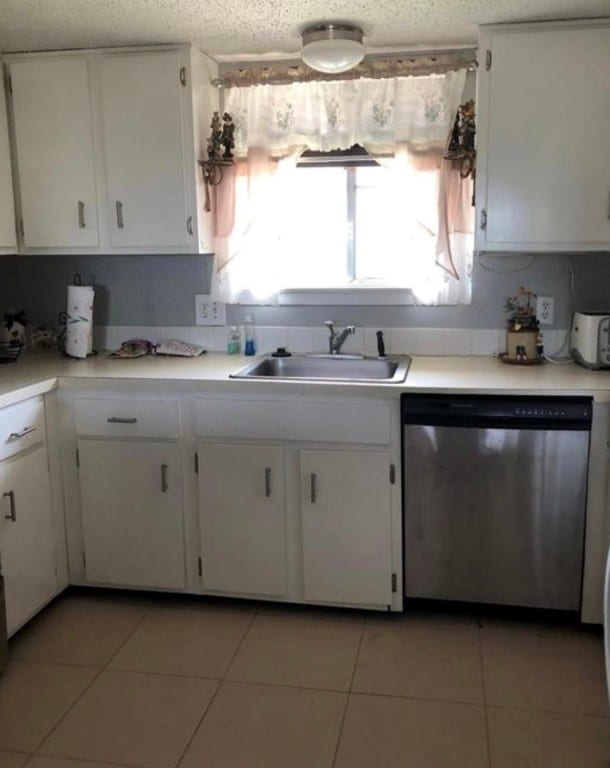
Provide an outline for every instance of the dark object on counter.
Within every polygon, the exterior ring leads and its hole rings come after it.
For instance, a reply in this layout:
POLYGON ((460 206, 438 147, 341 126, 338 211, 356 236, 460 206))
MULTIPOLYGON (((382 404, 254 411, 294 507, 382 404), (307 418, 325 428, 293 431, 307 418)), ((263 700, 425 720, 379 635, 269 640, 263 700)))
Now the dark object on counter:
POLYGON ((0 364, 12 362, 16 362, 23 348, 22 344, 16 344, 13 342, 0 342, 0 364))
POLYGON ((385 347, 384 342, 383 336, 383 332, 380 330, 376 332, 378 357, 382 358, 386 357, 385 347))
POLYGON ((14 311, 4 313, 4 320, 0 329, 0 337, 3 342, 7 342, 17 347, 23 347, 26 341, 25 334, 25 328, 28 322, 24 310, 14 311))
POLYGON ((27 325, 27 319, 25 314, 25 310, 21 310, 17 312, 6 312, 4 315, 4 327, 10 331, 14 324, 17 323, 22 326, 27 325))
POLYGON ((292 353, 288 351, 285 347, 278 347, 275 352, 272 353, 271 356, 276 358, 280 358, 291 357, 292 353))

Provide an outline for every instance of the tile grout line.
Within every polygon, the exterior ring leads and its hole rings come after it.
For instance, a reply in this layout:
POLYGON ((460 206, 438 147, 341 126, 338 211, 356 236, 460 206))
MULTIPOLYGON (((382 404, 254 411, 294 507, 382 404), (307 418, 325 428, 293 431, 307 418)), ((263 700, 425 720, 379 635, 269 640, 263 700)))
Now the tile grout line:
POLYGON ((340 744, 346 719, 348 707, 352 691, 355 676, 368 619, 364 617, 360 633, 360 635, 349 685, 346 697, 337 738, 331 766, 335 767, 339 751, 340 744))
MULTIPOLYGON (((107 670, 110 663, 138 629, 153 609, 154 604, 151 604, 115 652, 111 655, 106 664, 99 668, 97 673, 85 687, 47 734, 43 737, 34 750, 32 755, 36 755, 46 740, 53 734, 68 715, 82 699, 85 694, 101 676, 107 670)), ((84 667, 75 667, 75 665, 66 665, 81 669, 84 667)))
POLYGON ((487 695, 485 683, 484 650, 483 652, 483 622, 479 617, 478 624, 478 641, 480 668, 483 702, 483 711, 484 721, 487 752, 487 765, 491 768, 492 764, 491 745, 489 727, 489 723, 487 699, 487 695))
POLYGON ((178 768, 182 763, 191 745, 207 714, 210 710, 223 684, 226 680, 227 674, 242 646, 260 610, 257 606, 253 612, 246 629, 221 678, 217 679, 218 685, 205 708, 200 718, 178 759, 174 768, 178 768))

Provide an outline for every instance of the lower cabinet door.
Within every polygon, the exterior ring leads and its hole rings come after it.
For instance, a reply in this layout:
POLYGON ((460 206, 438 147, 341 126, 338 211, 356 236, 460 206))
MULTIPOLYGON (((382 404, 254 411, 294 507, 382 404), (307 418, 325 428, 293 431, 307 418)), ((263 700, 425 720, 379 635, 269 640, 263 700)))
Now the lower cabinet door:
POLYGON ((86 578, 88 582, 130 587, 180 589, 185 588, 185 554, 181 462, 177 444, 98 440, 82 440, 78 443, 80 485, 86 578))
POLYGON ((46 448, 41 446, 24 455, 0 464, 0 556, 5 585, 5 591, 8 633, 12 634, 30 618, 55 595, 57 588, 55 553, 51 506, 51 497, 46 448))
POLYGON ((392 578, 391 573, 391 500, 389 471, 390 461, 388 453, 367 451, 304 450, 300 453, 303 550, 304 594, 305 600, 358 605, 387 605, 391 603, 392 578))
POLYGON ((199 464, 199 497, 201 548, 203 556, 202 581, 204 589, 235 593, 276 596, 286 594, 286 534, 284 456, 283 448, 277 446, 257 445, 200 443, 198 448, 199 464))

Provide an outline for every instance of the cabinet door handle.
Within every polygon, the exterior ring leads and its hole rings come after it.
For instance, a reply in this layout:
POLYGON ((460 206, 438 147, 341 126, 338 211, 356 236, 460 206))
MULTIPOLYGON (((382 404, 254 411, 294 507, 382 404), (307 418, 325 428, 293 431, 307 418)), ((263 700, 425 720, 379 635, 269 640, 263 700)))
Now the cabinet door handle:
POLYGON ((78 201, 78 222, 79 228, 84 229, 86 225, 85 222, 85 203, 82 201, 78 201))
POLYGON ((108 423, 115 424, 134 424, 139 420, 135 417, 109 417, 107 420, 108 423))
POLYGON ((268 499, 272 494, 272 487, 271 483, 272 471, 270 467, 266 467, 265 470, 265 495, 268 499))
POLYGON ((165 494, 168 490, 168 483, 167 479, 168 465, 163 463, 161 466, 161 492, 165 494))
POLYGON ((609 187, 608 198, 608 220, 610 220, 610 189, 609 187))
POLYGON ((317 474, 312 472, 310 479, 310 499, 312 504, 317 502, 317 474))
POLYGON ((123 209, 123 205, 121 201, 117 200, 115 205, 116 207, 116 216, 117 226, 120 230, 124 228, 123 209))
POLYGON ((16 508, 15 495, 13 490, 3 493, 3 497, 8 497, 9 499, 10 510, 8 515, 5 516, 5 519, 15 522, 16 520, 16 508))
POLYGON ((31 433, 36 431, 37 427, 33 426, 31 427, 27 427, 22 430, 18 432, 14 432, 9 435, 7 442, 12 442, 22 438, 31 433))
POLYGON ((193 219, 190 215, 187 219, 187 230, 188 234, 192 236, 193 234, 193 219))

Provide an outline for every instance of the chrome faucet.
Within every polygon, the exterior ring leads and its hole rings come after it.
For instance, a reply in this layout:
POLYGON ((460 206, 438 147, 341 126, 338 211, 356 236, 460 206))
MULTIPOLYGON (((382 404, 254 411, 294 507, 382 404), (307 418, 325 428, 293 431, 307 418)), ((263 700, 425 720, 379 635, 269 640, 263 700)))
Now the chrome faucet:
POLYGON ((339 334, 335 329, 334 321, 325 321, 324 324, 329 330, 329 354, 334 355, 338 355, 347 337, 351 334, 355 334, 355 326, 346 326, 339 334))

